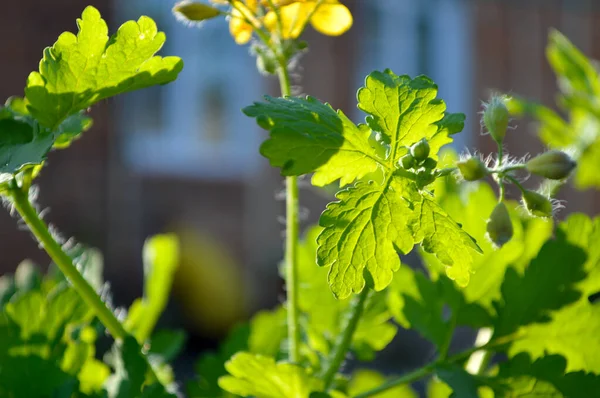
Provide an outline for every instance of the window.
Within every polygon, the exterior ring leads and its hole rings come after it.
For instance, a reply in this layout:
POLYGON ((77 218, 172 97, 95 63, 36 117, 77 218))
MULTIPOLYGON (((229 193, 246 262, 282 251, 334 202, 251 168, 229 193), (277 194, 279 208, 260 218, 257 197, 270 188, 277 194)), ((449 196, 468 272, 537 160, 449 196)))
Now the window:
POLYGON ((160 0, 128 0, 116 2, 119 20, 136 18, 140 15, 148 15, 157 22, 159 29, 167 33, 167 41, 160 53, 180 56, 184 62, 184 68, 177 81, 164 86, 150 88, 126 96, 120 104, 119 122, 125 159, 134 170, 144 173, 173 175, 211 179, 238 179, 250 173, 256 172, 259 165, 258 149, 260 142, 260 130, 249 127, 253 124, 242 114, 241 109, 259 98, 262 91, 262 81, 256 72, 253 58, 248 56, 248 47, 237 46, 229 35, 227 24, 222 21, 208 21, 200 27, 188 27, 176 20, 171 11, 174 1, 160 0))

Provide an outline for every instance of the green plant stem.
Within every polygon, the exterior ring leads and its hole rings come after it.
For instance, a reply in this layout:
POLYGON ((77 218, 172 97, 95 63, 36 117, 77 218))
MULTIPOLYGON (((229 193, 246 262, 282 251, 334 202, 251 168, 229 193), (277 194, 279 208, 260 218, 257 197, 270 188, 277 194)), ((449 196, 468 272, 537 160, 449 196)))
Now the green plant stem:
POLYGON ((434 372, 437 366, 444 364, 456 363, 468 358, 474 353, 481 350, 488 351, 494 347, 500 346, 515 339, 519 335, 515 334, 515 335, 504 336, 501 338, 478 347, 473 347, 455 355, 449 357, 444 360, 439 359, 416 370, 408 373, 397 378, 390 380, 379 386, 355 396, 352 398, 366 398, 371 397, 398 386, 412 383, 434 372))
MULTIPOLYGON (((504 184, 503 177, 502 175, 498 175, 496 179, 497 182, 499 187, 499 202, 500 202, 504 201, 505 197, 505 188, 504 184)), ((497 142, 498 152, 498 157, 497 161, 496 168, 499 169, 502 167, 503 157, 503 149, 502 144, 501 142, 497 142)))
POLYGON ((92 308, 98 318, 115 339, 124 339, 127 334, 123 326, 113 313, 101 299, 94 289, 81 274, 74 265, 71 258, 63 251, 61 247, 51 235, 46 224, 45 224, 31 204, 26 193, 18 188, 14 188, 11 192, 14 207, 21 216, 30 230, 37 239, 48 254, 61 271, 69 280, 88 306, 92 308))
MULTIPOLYGON (((73 263, 72 259, 62 248, 49 231, 48 227, 39 216, 29 199, 27 190, 17 186, 16 181, 13 181, 10 194, 14 208, 20 215, 30 230, 47 253, 60 270, 70 282, 74 288, 84 301, 93 311, 96 316, 116 340, 122 340, 126 338, 128 334, 124 327, 112 311, 101 298, 90 284, 82 275, 73 263)), ((150 363, 148 362, 149 375, 152 381, 157 381, 158 379, 150 363)), ((147 357, 143 355, 147 362, 147 357)))
POLYGON ((378 394, 386 391, 395 387, 406 384, 410 384, 432 373, 435 369, 436 363, 432 363, 395 379, 390 380, 387 382, 379 386, 365 392, 358 394, 352 398, 365 398, 374 396, 378 394))
POLYGON ((354 333, 355 332, 359 321, 363 313, 366 301, 370 294, 371 290, 366 286, 361 293, 356 297, 354 297, 353 301, 348 310, 346 321, 342 323, 342 333, 336 341, 330 357, 327 362, 328 366, 324 373, 323 379, 325 391, 330 388, 335 376, 339 369, 350 347, 354 333))
MULTIPOLYGON (((285 273, 287 297, 287 316, 289 351, 289 361, 297 364, 300 360, 300 336, 299 319, 297 262, 298 254, 299 224, 299 192, 297 176, 288 176, 286 179, 286 234, 285 257, 285 273)), ((291 96, 291 87, 287 59, 282 56, 279 58, 278 73, 282 96, 291 96)))

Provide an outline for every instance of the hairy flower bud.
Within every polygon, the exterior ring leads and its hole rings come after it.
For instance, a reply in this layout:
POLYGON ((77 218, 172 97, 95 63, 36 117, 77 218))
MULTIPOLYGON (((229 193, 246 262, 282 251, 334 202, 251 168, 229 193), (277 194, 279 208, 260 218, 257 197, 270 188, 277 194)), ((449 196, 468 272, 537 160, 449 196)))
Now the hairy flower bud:
POLYGON ((478 157, 471 157, 465 160, 457 162, 457 166, 463 178, 467 181, 475 181, 484 178, 488 173, 487 167, 485 165, 478 157))
POLYGON ((522 198, 524 204, 527 210, 533 215, 543 217, 551 217, 553 212, 553 207, 550 199, 543 195, 537 192, 529 190, 525 190, 523 193, 522 198))
POLYGON ((410 151, 411 154, 419 164, 421 162, 428 158, 430 152, 430 148, 428 143, 426 139, 421 139, 420 141, 411 146, 410 151))
POLYGON ((403 168, 407 170, 412 168, 415 166, 416 162, 414 158, 411 154, 407 154, 400 159, 400 164, 403 168))
POLYGON ((197 2, 187 1, 188 0, 177 3, 173 8, 173 12, 177 18, 191 22, 199 22, 214 18, 220 15, 225 15, 222 11, 217 8, 210 6, 210 5, 197 2))
POLYGON ((567 178, 576 165, 576 162, 568 155, 564 152, 556 150, 551 150, 538 156, 537 156, 526 163, 526 168, 529 172, 549 179, 558 180, 567 178))
POLYGON ((491 242, 495 244, 497 247, 501 247, 511 239, 513 235, 513 226, 506 206, 502 201, 496 205, 491 214, 486 226, 487 236, 491 242))
POLYGON ((509 112, 502 97, 494 96, 491 100, 489 104, 486 104, 483 114, 483 121, 486 128, 494 140, 498 143, 502 143, 505 136, 509 121, 509 112))

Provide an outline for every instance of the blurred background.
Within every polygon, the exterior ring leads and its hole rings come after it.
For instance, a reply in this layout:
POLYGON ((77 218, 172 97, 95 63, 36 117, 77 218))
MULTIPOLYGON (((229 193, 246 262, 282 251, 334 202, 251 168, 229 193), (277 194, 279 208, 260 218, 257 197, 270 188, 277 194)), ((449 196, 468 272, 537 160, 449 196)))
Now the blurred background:
MULTIPOLYGON (((88 3, 98 8, 114 30, 124 21, 148 14, 168 36, 161 54, 181 56, 186 66, 175 84, 143 90, 93 107, 94 127, 68 150, 51 153, 40 180, 39 206, 49 209, 45 219, 56 225, 63 234, 104 252, 106 280, 110 281, 117 305, 128 305, 142 293, 142 244, 149 235, 173 231, 181 238, 182 258, 169 308, 161 320, 161 326, 184 328, 191 334, 181 368, 201 351, 215 347, 233 324, 283 300, 284 293, 277 269, 283 254, 283 179, 257 151, 266 134, 239 111, 265 94, 278 95, 276 81, 259 75, 247 46, 236 46, 223 20, 210 21, 199 27, 187 27, 172 16, 173 0, 54 0, 50 3, 37 0, 4 1, 0 13, 0 35, 3 39, 0 64, 0 99, 22 94, 27 74, 36 69, 44 47, 52 44, 63 30, 76 31, 75 21, 88 3)), ((310 49, 296 66, 294 80, 296 94, 308 93, 341 109, 357 122, 363 117, 356 108, 355 93, 370 70, 390 68, 397 74, 427 74, 435 80, 450 112, 463 112, 468 116, 465 131, 456 138, 454 146, 459 151, 477 148, 486 154, 494 150, 492 141, 480 135, 478 112, 492 91, 518 94, 554 107, 556 81, 544 56, 549 27, 558 28, 589 57, 600 58, 600 2, 588 0, 346 0, 355 18, 353 29, 339 38, 330 38, 309 31, 305 36, 310 49)), ((50 262, 26 232, 16 232, 17 220, 0 211, 0 273, 12 272, 21 260, 29 257, 42 266, 50 262)), ((533 125, 520 119, 506 144, 516 156, 541 149, 533 125)), ((303 228, 315 222, 330 197, 311 188, 307 179, 301 191, 303 228)), ((566 190, 562 198, 568 200, 568 211, 599 212, 599 193, 574 194, 566 190)), ((410 358, 410 352, 419 348, 415 336, 402 334, 386 356, 410 358)))

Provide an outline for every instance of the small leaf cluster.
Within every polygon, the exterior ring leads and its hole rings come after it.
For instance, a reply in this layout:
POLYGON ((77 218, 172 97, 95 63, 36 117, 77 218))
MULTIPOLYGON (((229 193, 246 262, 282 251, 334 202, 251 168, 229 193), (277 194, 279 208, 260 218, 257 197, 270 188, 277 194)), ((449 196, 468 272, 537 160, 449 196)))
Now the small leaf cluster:
MULTIPOLYGON (((132 306, 127 316, 128 330, 132 336, 113 343, 111 350, 103 354, 97 351, 97 343, 104 338, 105 330, 90 308, 59 271, 52 267, 47 275, 42 275, 38 267, 29 261, 23 261, 13 275, 3 275, 0 279, 0 395, 12 397, 87 397, 91 398, 134 397, 175 397, 176 388, 171 368, 167 365, 182 347, 185 337, 180 331, 162 330, 137 339, 142 331, 154 332, 154 321, 164 308, 160 305, 168 296, 168 290, 143 299, 150 304, 142 323, 137 305, 132 306), (150 354, 159 380, 153 380, 143 355, 150 354)), ((172 252, 163 249, 168 236, 158 236, 146 242, 145 251, 161 251, 147 266, 155 270, 147 275, 145 286, 147 291, 153 291, 158 286, 165 287, 161 277, 172 277, 173 270, 164 265, 175 260, 172 252)), ((76 246, 69 251, 82 273, 93 287, 109 294, 102 278, 103 261, 97 250, 76 246)))

